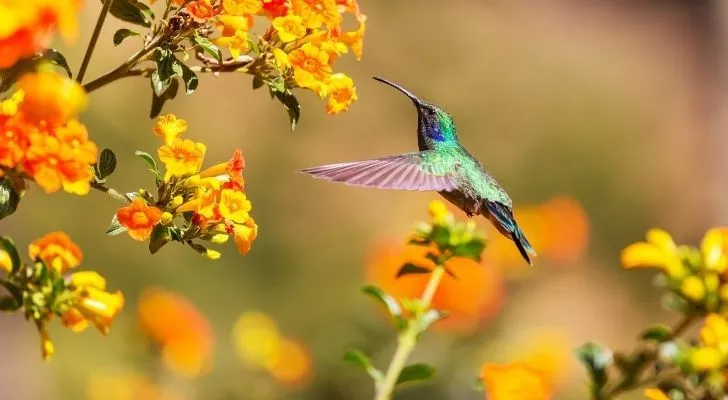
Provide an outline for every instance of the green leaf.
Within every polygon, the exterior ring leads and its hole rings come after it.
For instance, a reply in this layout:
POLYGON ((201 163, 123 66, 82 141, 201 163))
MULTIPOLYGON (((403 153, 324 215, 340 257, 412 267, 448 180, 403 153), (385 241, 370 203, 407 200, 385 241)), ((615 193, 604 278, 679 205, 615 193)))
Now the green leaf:
POLYGON ((271 92, 281 103, 287 111, 291 125, 291 130, 294 131, 299 121, 301 112, 301 108, 299 103, 295 96, 288 91, 283 92, 275 90, 271 90, 271 92))
POLYGON ((390 314, 394 317, 400 317, 402 314, 402 309, 398 301, 393 297, 386 293, 378 287, 371 285, 369 285, 362 288, 362 291, 366 294, 379 301, 386 307, 390 314))
POLYGON ((177 75, 181 77, 185 84, 186 94, 192 94, 198 86, 198 77, 186 64, 179 60, 175 58, 174 61, 174 68, 177 75))
POLYGON ((251 50, 257 55, 261 53, 258 43, 250 39, 247 39, 247 41, 251 50))
POLYGON ((220 49, 213 43, 205 37, 196 35, 192 38, 194 43, 198 45, 206 53, 213 57, 216 61, 221 62, 222 60, 222 55, 220 49))
POLYGON ((258 76, 254 76, 252 82, 252 86, 253 90, 259 89, 261 87, 265 85, 265 81, 261 78, 258 76))
POLYGON ((7 253, 10 258, 13 272, 17 271, 21 266, 21 260, 18 252, 11 238, 6 236, 0 236, 0 245, 7 253))
POLYGON ((127 231, 127 228, 121 225, 117 218, 116 213, 112 218, 110 224, 105 233, 109 236, 115 236, 127 231))
POLYGON ((664 325, 653 325, 641 333, 640 338, 646 341, 655 341, 661 343, 671 340, 673 336, 672 332, 670 328, 664 325))
POLYGON ((21 197, 12 183, 9 178, 0 178, 0 220, 14 213, 18 206, 21 197))
POLYGON ((432 309, 430 309, 420 317, 419 326, 419 332, 421 333, 425 331, 436 322, 445 318, 449 316, 449 312, 432 309))
POLYGON ((399 269, 396 275, 396 279, 406 275, 419 274, 425 274, 433 272, 428 268, 423 267, 416 265, 412 263, 406 263, 399 269))
POLYGON ((440 225, 433 225, 430 235, 431 240, 436 243, 442 247, 449 247, 450 243, 450 237, 451 233, 448 228, 440 225))
POLYGON ((109 149, 103 149, 100 155, 99 161, 97 167, 97 174, 99 179, 103 179, 112 174, 116 168, 117 162, 116 157, 113 151, 109 149))
POLYGON ((65 70, 69 78, 72 78, 72 73, 66 59, 58 50, 54 49, 46 49, 40 53, 36 58, 40 61, 46 61, 52 64, 62 68, 65 70))
POLYGON ((485 241, 478 239, 474 239, 458 246, 454 250, 454 255, 457 256, 469 258, 477 261, 481 261, 481 255, 485 248, 485 241))
POLYGON ((176 96, 179 88, 179 84, 176 80, 172 80, 166 90, 159 97, 153 90, 152 95, 152 103, 150 113, 150 118, 155 118, 161 113, 163 106, 166 102, 166 101, 174 99, 176 96))
POLYGON ((123 28, 118 30, 114 33, 113 40, 114 45, 117 46, 122 43, 125 39, 131 36, 140 36, 140 33, 131 30, 129 29, 123 28))
POLYGON ((575 350, 577 356, 586 367, 592 380, 591 390, 594 397, 601 392, 602 389, 607 382, 607 368, 612 362, 613 357, 611 351, 596 344, 592 343, 588 343, 575 350))
POLYGON ((157 224, 153 229, 151 233, 149 245, 149 250, 151 254, 154 254, 172 239, 171 235, 168 229, 164 225, 157 224))
POLYGON ((161 96, 170 85, 173 78, 176 74, 175 69, 175 58, 169 49, 161 48, 156 48, 152 58, 156 64, 156 69, 151 76, 152 87, 156 96, 161 96))
POLYGON ((22 304, 13 296, 2 296, 0 299, 0 311, 11 312, 16 311, 21 308, 22 304))
POLYGON ((154 172, 157 176, 161 176, 156 163, 153 157, 147 153, 143 151, 139 151, 135 151, 135 155, 139 156, 141 158, 147 163, 150 168, 150 171, 154 172))
POLYGON ((398 385, 403 383, 427 380, 435 376, 436 369, 428 364, 420 363, 405 366, 399 376, 396 383, 398 385))
POLYGON ((362 368, 374 381, 378 383, 383 380, 383 375, 381 371, 374 367, 367 355, 362 352, 358 350, 348 350, 344 356, 344 361, 355 366, 362 368))
MULTIPOLYGON (((123 21, 146 27, 151 27, 152 23, 154 20, 154 15, 151 9, 145 4, 137 0, 113 0, 114 2, 110 9, 110 13, 115 17, 123 21)), ((101 0, 102 4, 105 0, 101 0)))

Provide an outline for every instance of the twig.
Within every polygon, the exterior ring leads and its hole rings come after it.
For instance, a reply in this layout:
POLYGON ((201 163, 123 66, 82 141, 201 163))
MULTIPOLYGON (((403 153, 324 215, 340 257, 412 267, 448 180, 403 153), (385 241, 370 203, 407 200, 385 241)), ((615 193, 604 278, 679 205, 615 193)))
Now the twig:
POLYGON ((77 82, 81 83, 84 77, 97 42, 106 17, 112 5, 114 0, 104 0, 103 5, 95 26, 81 65, 76 77, 77 82))
POLYGON ((131 199, 125 195, 119 192, 112 188, 107 187, 102 184, 98 183, 99 182, 92 181, 90 184, 91 187, 102 192, 115 199, 122 202, 129 203, 131 202, 131 199))

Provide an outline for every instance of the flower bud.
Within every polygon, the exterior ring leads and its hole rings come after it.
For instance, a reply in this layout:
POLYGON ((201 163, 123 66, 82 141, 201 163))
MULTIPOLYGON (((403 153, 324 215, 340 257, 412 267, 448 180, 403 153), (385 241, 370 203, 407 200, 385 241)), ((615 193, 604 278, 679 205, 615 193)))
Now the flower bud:
POLYGON ((227 242, 229 238, 229 235, 225 234, 216 234, 211 237, 209 241, 212 243, 217 244, 222 244, 227 242))
POLYGON ((171 213, 167 212, 163 212, 161 218, 161 222, 163 225, 167 225, 172 221, 173 217, 173 216, 171 213))
POLYGON ((212 260, 216 260, 220 258, 221 257, 221 253, 217 251, 209 249, 203 254, 208 258, 212 260))

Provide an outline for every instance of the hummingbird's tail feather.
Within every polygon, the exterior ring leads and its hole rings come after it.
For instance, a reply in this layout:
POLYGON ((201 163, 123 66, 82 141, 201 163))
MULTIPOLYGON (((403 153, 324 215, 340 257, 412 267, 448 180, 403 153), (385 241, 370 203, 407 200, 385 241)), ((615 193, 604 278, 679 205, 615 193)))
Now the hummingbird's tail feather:
POLYGON ((488 213, 487 217, 503 235, 513 240, 523 258, 532 266, 531 255, 535 257, 536 253, 523 232, 518 225, 512 212, 511 208, 501 203, 486 200, 482 203, 487 209, 488 213))
POLYGON ((300 171, 306 173, 316 178, 351 185, 387 189, 392 189, 426 191, 451 191, 457 189, 457 180, 449 174, 437 174, 428 170, 422 163, 423 153, 419 152, 369 160, 332 164, 304 169, 300 171))

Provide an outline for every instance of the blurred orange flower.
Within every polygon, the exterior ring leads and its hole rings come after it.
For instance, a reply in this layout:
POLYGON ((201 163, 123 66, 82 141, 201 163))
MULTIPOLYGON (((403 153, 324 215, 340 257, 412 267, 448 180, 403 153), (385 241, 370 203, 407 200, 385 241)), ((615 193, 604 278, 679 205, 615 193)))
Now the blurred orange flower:
POLYGON ((546 332, 542 331, 531 335, 529 339, 524 342, 518 344, 516 352, 509 358, 540 373, 547 383, 549 387, 555 388, 562 384, 570 361, 572 360, 572 344, 568 341, 565 332, 546 332))
MULTIPOLYGON (((434 309, 449 311, 449 317, 435 324, 436 328, 460 330, 473 329, 478 322, 486 320, 500 310, 503 304, 505 293, 504 281, 500 268, 489 265, 482 265, 470 259, 455 257, 447 261, 445 267, 455 275, 445 274, 433 298, 432 305, 434 309)), ((397 273, 404 264, 410 263, 427 268, 433 268, 434 264, 425 257, 429 248, 421 246, 384 243, 375 248, 366 265, 366 278, 400 301, 405 298, 419 298, 424 291, 429 279, 429 274, 411 274, 397 278, 397 273)))
POLYGON ((114 293, 106 292, 106 280, 97 273, 90 271, 75 272, 69 277, 69 282, 74 294, 73 306, 63 314, 63 324, 75 332, 83 331, 91 322, 104 336, 108 333, 114 319, 120 312, 124 305, 124 296, 119 290, 114 293))
POLYGON ((118 209, 116 216, 120 224, 128 229, 129 234, 134 240, 143 241, 149 238, 154 226, 161 220, 162 211, 155 207, 147 205, 146 201, 136 196, 129 206, 118 209))
POLYGON ((88 383, 87 392, 87 400, 172 400, 178 398, 165 394, 146 377, 135 373, 130 372, 128 373, 105 373, 92 375, 88 383))
POLYGON ((24 112, 36 121, 44 120, 53 123, 64 123, 76 115, 86 106, 87 102, 86 94, 80 84, 57 73, 48 71, 43 71, 36 73, 23 75, 17 82, 18 88, 24 92, 24 98, 22 104, 24 112))
POLYGON ((46 45, 50 38, 51 31, 57 26, 66 40, 75 39, 77 27, 76 15, 81 5, 81 0, 7 0, 0 3, 0 69, 8 68, 15 64, 19 59, 28 57, 46 45))
POLYGON ((287 339, 283 339, 279 345, 278 350, 269 361, 267 368, 270 374, 278 381, 286 386, 295 387, 300 387, 306 384, 311 377, 312 368, 310 355, 305 347, 299 343, 295 341, 287 339))
MULTIPOLYGON (((587 250, 589 239, 589 222, 585 211, 576 199, 568 196, 553 197, 541 205, 524 205, 515 207, 514 214, 519 224, 528 237, 535 250, 542 259, 548 259, 557 264, 573 264, 579 261, 587 250)), ((489 260, 505 267, 523 266, 522 260, 518 252, 509 240, 496 232, 495 228, 488 224, 489 242, 484 255, 489 260)))
POLYGON ((10 273, 11 272, 13 267, 11 258, 7 252, 3 250, 0 250, 0 269, 6 272, 6 273, 10 273))
POLYGON ((171 370, 183 376, 193 377, 198 376, 206 372, 210 365, 213 346, 213 332, 209 323, 193 304, 183 297, 160 288, 146 288, 140 298, 138 308, 138 316, 140 325, 144 333, 154 342, 161 346, 164 364, 171 370))
POLYGON ((72 268, 79 266, 83 258, 83 255, 79 247, 71 241, 70 237, 65 232, 57 231, 48 234, 30 243, 29 248, 29 255, 32 260, 39 259, 43 261, 49 268, 53 268, 58 274, 63 274, 72 268))
POLYGON ((488 364, 483 365, 480 376, 486 387, 486 400, 546 400, 551 399, 551 390, 547 381, 540 372, 522 363, 515 363, 506 365, 488 364))

